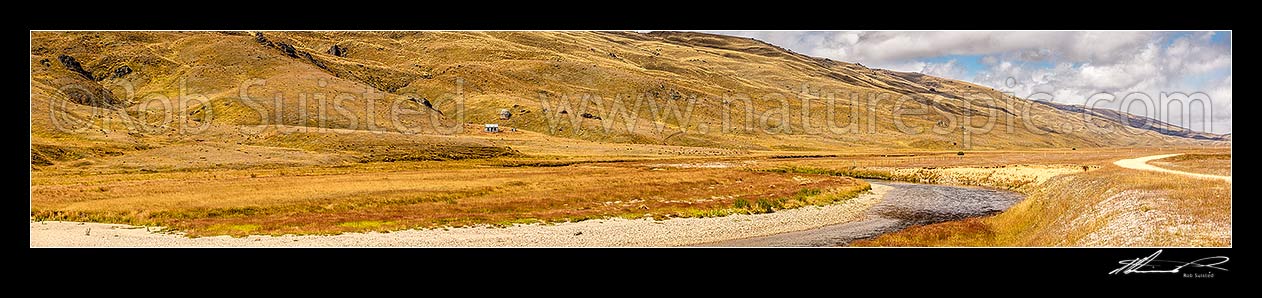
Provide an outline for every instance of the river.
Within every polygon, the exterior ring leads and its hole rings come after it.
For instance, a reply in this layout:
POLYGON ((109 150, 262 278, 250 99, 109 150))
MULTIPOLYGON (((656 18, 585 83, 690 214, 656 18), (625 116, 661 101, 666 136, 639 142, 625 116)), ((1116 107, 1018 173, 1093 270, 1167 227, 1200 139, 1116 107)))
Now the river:
POLYGON ((894 232, 912 226, 943 222, 993 214, 1003 211, 1024 198, 1022 194, 1008 191, 986 188, 894 182, 882 180, 867 180, 869 183, 893 187, 877 205, 868 210, 863 219, 855 221, 806 230, 773 235, 708 243, 696 246, 780 247, 821 247, 844 246, 853 241, 874 237, 886 233, 894 232))

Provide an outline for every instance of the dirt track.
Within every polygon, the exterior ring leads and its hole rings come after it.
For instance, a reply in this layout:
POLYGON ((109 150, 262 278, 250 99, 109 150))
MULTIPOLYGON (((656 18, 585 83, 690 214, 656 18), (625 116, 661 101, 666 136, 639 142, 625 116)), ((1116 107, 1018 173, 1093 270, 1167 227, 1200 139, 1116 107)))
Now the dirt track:
POLYGON ((1114 164, 1121 167, 1138 170, 1142 170, 1162 172, 1188 176, 1190 177, 1206 179, 1219 179, 1227 181, 1229 184, 1231 181, 1231 176, 1225 176, 1205 174, 1187 172, 1167 169, 1148 164, 1149 161, 1177 156, 1183 154, 1172 154, 1156 155, 1115 161, 1114 164))

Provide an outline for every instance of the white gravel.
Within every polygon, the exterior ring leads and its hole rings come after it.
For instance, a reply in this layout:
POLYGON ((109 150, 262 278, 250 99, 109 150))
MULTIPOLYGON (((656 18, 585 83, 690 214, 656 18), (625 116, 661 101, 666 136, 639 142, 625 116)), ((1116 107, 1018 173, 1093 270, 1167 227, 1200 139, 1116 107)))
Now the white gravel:
POLYGON ((30 247, 37 247, 629 247, 662 247, 690 245, 792 232, 858 220, 862 218, 867 210, 880 201, 890 186, 872 184, 872 191, 842 203, 819 207, 812 206, 757 215, 736 215, 714 218, 680 218, 658 221, 647 219, 636 220, 618 219, 590 220, 572 223, 517 225, 505 228, 478 227, 398 231, 386 233, 352 233, 329 236, 253 236, 234 238, 226 236, 191 238, 173 233, 150 232, 148 228, 111 224, 64 222, 30 222, 30 247))

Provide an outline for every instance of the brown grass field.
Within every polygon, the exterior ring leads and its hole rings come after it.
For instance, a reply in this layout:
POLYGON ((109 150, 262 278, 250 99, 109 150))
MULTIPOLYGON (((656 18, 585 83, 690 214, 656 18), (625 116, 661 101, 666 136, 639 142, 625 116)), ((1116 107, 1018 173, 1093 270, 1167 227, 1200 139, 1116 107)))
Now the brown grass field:
POLYGON ((321 234, 480 225, 504 226, 519 223, 547 223, 611 217, 636 218, 706 217, 740 213, 758 213, 843 200, 867 189, 867 183, 845 176, 1005 188, 1029 194, 1027 200, 996 216, 916 227, 854 244, 858 246, 1113 246, 1158 245, 1217 246, 1230 245, 1230 184, 1119 168, 1110 164, 1113 160, 1172 152, 1195 152, 1194 156, 1227 154, 1224 149, 1186 149, 1173 150, 1117 149, 980 151, 958 156, 955 152, 909 151, 897 153, 826 153, 751 152, 745 156, 707 157, 640 156, 568 158, 501 158, 447 161, 411 161, 236 169, 192 169, 156 172, 141 171, 88 174, 70 172, 33 172, 32 219, 104 222, 169 227, 193 236, 271 234, 321 234))
POLYGON ((106 222, 166 226, 195 236, 265 234, 319 234, 488 224, 501 226, 516 223, 543 223, 607 217, 652 218, 720 216, 735 213, 759 213, 807 205, 825 204, 852 197, 868 188, 866 181, 830 175, 765 173, 742 168, 724 169, 688 168, 687 164, 629 163, 590 163, 552 167, 520 166, 510 161, 457 162, 424 162, 396 165, 404 168, 381 171, 372 167, 327 169, 295 168, 256 170, 197 171, 153 174, 140 173, 97 175, 78 177, 38 177, 33 188, 33 217, 38 220, 60 220, 106 222))

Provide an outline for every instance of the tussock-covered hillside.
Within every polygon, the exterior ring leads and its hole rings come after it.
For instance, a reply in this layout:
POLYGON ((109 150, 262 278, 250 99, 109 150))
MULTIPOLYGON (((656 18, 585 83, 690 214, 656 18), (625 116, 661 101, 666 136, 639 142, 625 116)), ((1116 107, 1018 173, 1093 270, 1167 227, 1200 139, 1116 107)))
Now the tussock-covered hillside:
POLYGON ((32 157, 36 165, 162 147, 202 143, 230 144, 239 152, 297 150, 363 161, 454 159, 519 155, 520 151, 476 135, 482 123, 497 123, 516 130, 501 137, 547 142, 571 141, 699 147, 703 150, 845 150, 849 148, 928 149, 932 150, 1182 145, 1221 137, 1199 133, 1193 138, 1121 123, 1115 113, 1084 113, 1007 96, 978 85, 919 74, 866 68, 862 65, 805 56, 753 39, 699 33, 571 32, 33 32, 31 49, 32 157), (990 127, 964 133, 959 126, 990 127), (502 109, 512 114, 503 120, 502 109))

